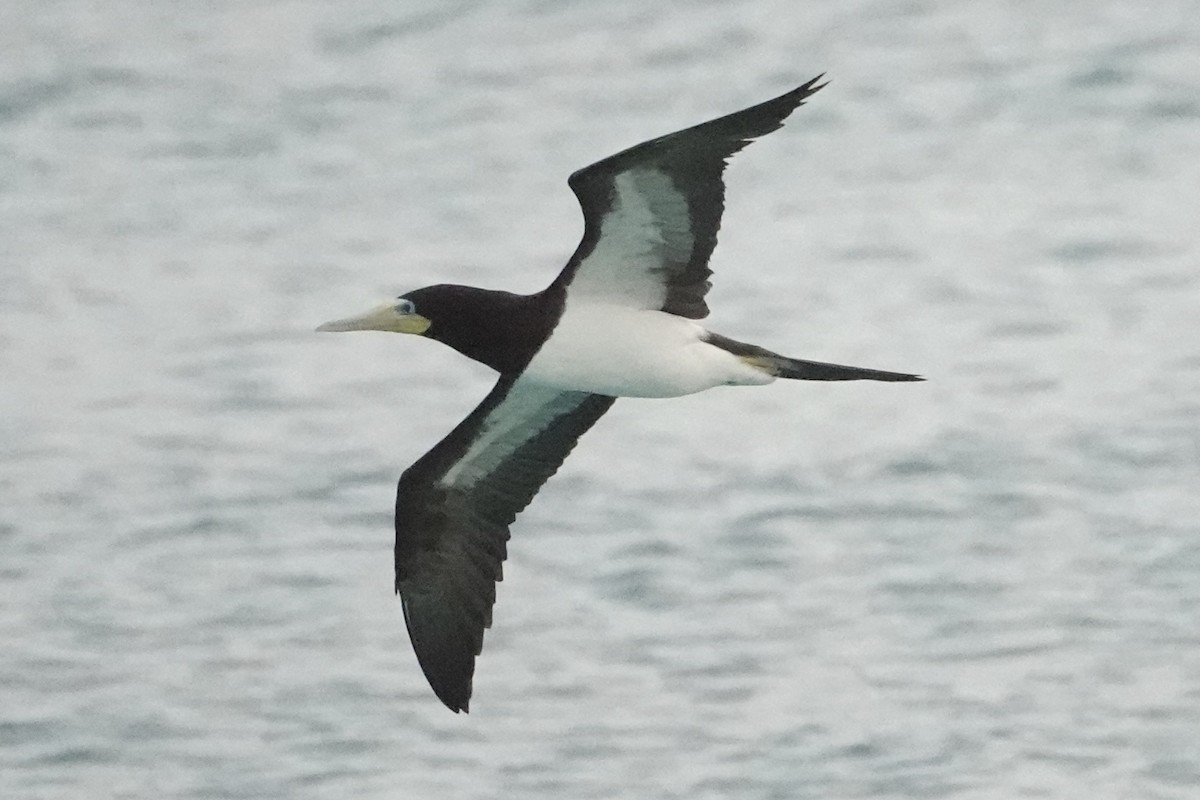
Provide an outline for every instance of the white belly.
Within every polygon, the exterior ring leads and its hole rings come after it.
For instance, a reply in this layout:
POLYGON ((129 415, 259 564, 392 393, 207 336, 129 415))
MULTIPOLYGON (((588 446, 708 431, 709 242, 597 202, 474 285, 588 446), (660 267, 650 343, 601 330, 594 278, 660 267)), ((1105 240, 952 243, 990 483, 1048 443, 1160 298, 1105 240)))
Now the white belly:
POLYGON ((633 309, 623 306, 586 303, 569 304, 548 340, 532 360, 524 373, 526 378, 556 388, 623 397, 671 397, 690 394, 721 385, 765 384, 775 379, 733 355, 703 341, 704 329, 693 321, 658 311, 633 309))

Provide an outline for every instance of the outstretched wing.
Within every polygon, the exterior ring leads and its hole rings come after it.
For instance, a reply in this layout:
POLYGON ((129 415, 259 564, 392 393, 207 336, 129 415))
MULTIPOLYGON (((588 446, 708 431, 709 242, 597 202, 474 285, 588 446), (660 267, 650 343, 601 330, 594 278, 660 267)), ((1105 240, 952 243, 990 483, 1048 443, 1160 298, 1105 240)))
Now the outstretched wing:
POLYGON ((481 652, 484 630, 490 626, 497 581, 501 580, 510 525, 551 475, 555 473, 577 441, 612 405, 614 397, 552 389, 521 380, 518 375, 503 375, 488 396, 461 424, 401 476, 397 492, 395 561, 396 591, 400 594, 407 628, 418 660, 434 692, 452 711, 467 711, 476 656, 481 652))
POLYGON ((790 113, 821 87, 820 76, 771 101, 634 146, 573 173, 568 182, 580 202, 585 220, 584 237, 554 284, 567 290, 567 297, 586 296, 643 309, 656 309, 697 320, 709 314, 704 298, 710 286, 708 262, 715 245, 724 204, 723 172, 727 159, 754 139, 780 128, 790 113))

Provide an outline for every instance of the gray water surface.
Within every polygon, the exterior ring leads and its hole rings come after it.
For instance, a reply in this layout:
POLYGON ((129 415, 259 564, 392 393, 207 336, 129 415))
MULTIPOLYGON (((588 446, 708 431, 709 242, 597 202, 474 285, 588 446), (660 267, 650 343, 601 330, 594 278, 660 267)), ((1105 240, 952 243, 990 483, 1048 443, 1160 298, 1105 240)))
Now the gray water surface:
POLYGON ((0 17, 0 798, 1127 798, 1194 797, 1200 782, 1200 51, 1200 4, 863 2, 783 3, 212 2, 201 4, 8 0, 0 17), (567 174, 622 147, 775 96, 824 70, 833 82, 775 133, 734 159, 711 299, 713 329, 796 356, 926 374, 925 385, 775 383, 669 401, 619 401, 517 523, 469 717, 450 715, 430 693, 411 652, 392 585, 390 513, 396 477, 485 395, 493 376, 441 346, 387 334, 316 336, 314 326, 417 286, 445 280, 532 292, 553 278, 582 231, 567 174))

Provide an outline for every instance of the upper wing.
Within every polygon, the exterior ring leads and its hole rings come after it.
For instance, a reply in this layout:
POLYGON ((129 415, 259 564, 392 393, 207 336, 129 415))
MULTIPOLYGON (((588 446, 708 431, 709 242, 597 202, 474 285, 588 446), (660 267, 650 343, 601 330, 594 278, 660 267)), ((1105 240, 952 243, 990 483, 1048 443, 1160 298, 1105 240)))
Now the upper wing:
POLYGON ((794 90, 762 104, 671 134, 635 146, 575 172, 568 181, 579 201, 586 221, 583 239, 555 283, 573 296, 586 295, 644 309, 657 309, 688 318, 703 318, 709 313, 704 297, 710 285, 708 262, 715 245, 724 203, 723 172, 727 159, 754 139, 778 129, 789 114, 821 87, 819 76, 794 90))
POLYGON ((444 439, 403 474, 399 482, 396 506, 396 590, 401 596, 406 625, 419 662, 436 695, 453 711, 468 710, 475 658, 481 651, 484 631, 490 624, 496 581, 501 580, 510 524, 562 463, 579 438, 615 401, 610 397, 579 392, 565 392, 519 380, 519 376, 503 375, 486 399, 444 439))

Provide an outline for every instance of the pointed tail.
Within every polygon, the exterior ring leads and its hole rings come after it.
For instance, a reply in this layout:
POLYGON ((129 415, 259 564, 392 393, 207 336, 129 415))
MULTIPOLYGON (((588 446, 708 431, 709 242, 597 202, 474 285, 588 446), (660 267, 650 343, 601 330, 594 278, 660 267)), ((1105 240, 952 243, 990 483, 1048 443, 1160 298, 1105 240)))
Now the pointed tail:
POLYGON ((777 377, 804 380, 827 381, 870 380, 894 382, 924 381, 923 377, 917 375, 877 370, 822 362, 794 359, 776 355, 765 357, 751 357, 747 359, 761 364, 777 377))
POLYGON ((757 346, 744 343, 710 332, 706 332, 705 341, 738 357, 748 364, 779 378, 822 381, 870 380, 893 382, 924 381, 923 377, 917 375, 885 371, 821 362, 789 358, 757 346))

